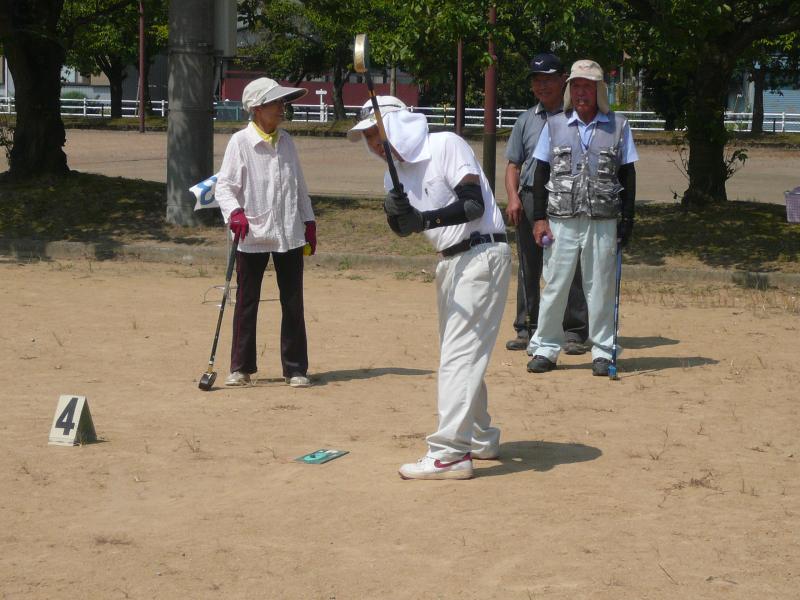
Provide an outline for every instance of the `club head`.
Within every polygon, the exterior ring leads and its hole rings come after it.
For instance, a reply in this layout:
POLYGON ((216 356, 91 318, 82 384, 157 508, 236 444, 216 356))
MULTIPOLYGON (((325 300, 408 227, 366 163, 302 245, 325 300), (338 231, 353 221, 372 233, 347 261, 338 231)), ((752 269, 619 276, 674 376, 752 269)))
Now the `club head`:
POLYGON ((608 371, 608 376, 610 380, 619 380, 617 369, 616 365, 610 365, 608 371))
POLYGON ((200 381, 198 385, 199 389, 205 391, 210 391, 216 379, 217 373, 215 372, 205 372, 202 376, 200 381))
POLYGON ((354 70, 358 73, 365 73, 369 68, 369 42, 366 34, 359 34, 355 36, 354 51, 354 70))

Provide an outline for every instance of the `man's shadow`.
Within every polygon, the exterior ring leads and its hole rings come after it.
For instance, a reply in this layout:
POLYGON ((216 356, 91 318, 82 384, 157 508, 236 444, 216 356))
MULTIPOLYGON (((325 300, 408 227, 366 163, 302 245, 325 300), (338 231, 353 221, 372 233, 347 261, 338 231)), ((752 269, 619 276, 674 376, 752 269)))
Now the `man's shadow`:
MULTIPOLYGON (((499 462, 502 464, 495 464, 487 468, 476 469, 475 474, 480 477, 506 475, 530 470, 539 471, 548 471, 559 465, 594 460, 602 455, 602 451, 597 448, 577 443, 566 443, 525 440, 501 444, 499 462)), ((483 461, 475 461, 479 464, 483 461)))
POLYGON ((642 357, 626 359, 620 359, 618 362, 620 378, 626 375, 634 375, 638 373, 655 372, 670 369, 686 369, 701 366, 719 364, 718 360, 706 357, 698 356, 689 356, 687 357, 642 357))
POLYGON ((394 367, 380 367, 376 368, 365 368, 341 370, 313 373, 310 376, 315 386, 323 386, 329 383, 346 381, 361 380, 375 378, 387 375, 418 376, 429 375, 435 372, 428 369, 417 369, 394 367))
POLYGON ((661 336, 654 336, 650 337, 619 337, 619 345, 625 349, 640 349, 651 348, 660 346, 673 345, 680 343, 679 340, 668 338, 661 336))

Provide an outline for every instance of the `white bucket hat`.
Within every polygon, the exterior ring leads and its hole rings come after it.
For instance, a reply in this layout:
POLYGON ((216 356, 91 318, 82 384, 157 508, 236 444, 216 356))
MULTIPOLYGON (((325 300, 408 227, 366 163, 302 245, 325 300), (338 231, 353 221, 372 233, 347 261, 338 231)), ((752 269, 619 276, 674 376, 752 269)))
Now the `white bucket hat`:
POLYGON ((564 94, 564 111, 568 110, 572 108, 570 93, 569 81, 579 78, 597 82, 597 102, 598 108, 602 113, 606 114, 611 111, 608 101, 608 87, 604 80, 604 76, 602 68, 599 64, 591 60, 585 59, 577 61, 572 65, 566 88, 564 94))
MULTIPOLYGON (((362 131, 370 128, 376 125, 377 121, 373 112, 373 107, 371 99, 364 103, 358 115, 359 121, 355 126, 348 131, 347 138, 352 142, 358 141, 362 136, 362 131)), ((382 116, 394 112, 402 110, 408 110, 407 105, 399 99, 393 96, 375 96, 382 116)))
POLYGON ((284 87, 279 85, 274 79, 263 77, 251 81, 244 89, 242 97, 242 104, 244 109, 250 112, 256 107, 278 100, 282 100, 288 102, 299 99, 307 94, 308 90, 301 88, 284 87))

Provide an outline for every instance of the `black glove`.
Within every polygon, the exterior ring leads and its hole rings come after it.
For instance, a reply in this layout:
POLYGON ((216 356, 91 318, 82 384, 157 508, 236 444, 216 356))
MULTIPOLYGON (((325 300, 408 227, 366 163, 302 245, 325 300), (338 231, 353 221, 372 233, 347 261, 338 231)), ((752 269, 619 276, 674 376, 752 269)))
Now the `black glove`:
POLYGON ((423 217, 420 211, 412 207, 410 207, 408 211, 402 214, 397 215, 397 222, 399 230, 399 235, 404 236, 410 235, 412 233, 418 233, 423 231, 424 227, 424 222, 423 217))
POLYGON ((387 215, 387 221, 392 231, 396 234, 401 237, 407 237, 411 233, 402 233, 399 226, 398 221, 398 216, 387 215))
POLYGON ((634 222, 633 218, 624 218, 617 224, 617 237, 621 248, 625 247, 631 238, 634 222))
POLYGON ((401 184, 400 189, 394 188, 385 196, 384 207, 385 213, 389 216, 397 216, 408 212, 412 209, 407 195, 404 191, 401 184))

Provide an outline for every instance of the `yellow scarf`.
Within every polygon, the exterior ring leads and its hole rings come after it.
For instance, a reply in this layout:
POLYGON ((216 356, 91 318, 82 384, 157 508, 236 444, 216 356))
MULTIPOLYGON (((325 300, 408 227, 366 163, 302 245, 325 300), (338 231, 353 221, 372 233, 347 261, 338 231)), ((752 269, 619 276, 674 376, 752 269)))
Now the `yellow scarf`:
POLYGON ((254 127, 259 136, 269 143, 274 147, 276 144, 278 137, 278 131, 277 127, 272 133, 267 133, 262 130, 253 120, 252 123, 254 127))

